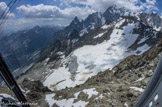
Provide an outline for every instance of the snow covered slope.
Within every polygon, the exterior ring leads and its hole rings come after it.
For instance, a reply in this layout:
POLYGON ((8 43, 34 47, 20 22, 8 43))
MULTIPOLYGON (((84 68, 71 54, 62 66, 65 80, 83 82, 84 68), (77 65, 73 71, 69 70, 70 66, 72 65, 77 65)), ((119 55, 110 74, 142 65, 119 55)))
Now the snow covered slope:
MULTIPOLYGON (((49 87, 50 89, 54 90, 54 89, 58 90, 63 89, 67 87, 73 87, 77 85, 82 84, 90 77, 94 76, 95 75, 99 72, 103 71, 109 68, 110 69, 112 68, 125 58, 130 55, 137 54, 141 54, 150 49, 151 44, 145 40, 146 36, 146 35, 141 34, 141 32, 146 32, 144 33, 153 32, 155 33, 151 33, 150 37, 148 37, 149 41, 154 40, 151 38, 157 39, 157 32, 152 29, 153 28, 147 27, 144 24, 137 20, 131 17, 123 17, 111 23, 112 24, 102 26, 102 27, 97 31, 101 33, 91 34, 93 35, 89 36, 89 40, 88 43, 90 43, 90 41, 97 41, 97 42, 94 46, 93 42, 90 46, 86 44, 86 39, 83 37, 85 41, 85 45, 81 46, 76 49, 75 49, 67 56, 66 57, 63 55, 64 58, 59 60, 59 66, 53 69, 51 75, 47 76, 44 82, 44 85, 49 87)), ((78 43, 79 45, 83 42, 82 38, 78 43)))

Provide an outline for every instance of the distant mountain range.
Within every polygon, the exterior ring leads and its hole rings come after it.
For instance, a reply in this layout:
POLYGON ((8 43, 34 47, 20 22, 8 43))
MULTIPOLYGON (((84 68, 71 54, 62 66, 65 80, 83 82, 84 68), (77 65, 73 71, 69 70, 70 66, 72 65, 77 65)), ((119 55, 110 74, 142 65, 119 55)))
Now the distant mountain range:
POLYGON ((19 32, 14 33, 9 36, 6 36, 1 39, 0 40, 0 44, 1 42, 0 48, 1 52, 9 65, 12 70, 16 70, 15 69, 30 63, 34 60, 32 59, 37 56, 43 48, 47 45, 48 41, 49 40, 52 35, 53 37, 54 32, 58 31, 59 30, 63 28, 57 26, 49 27, 43 27, 35 26, 35 27, 29 30, 17 31, 19 32))

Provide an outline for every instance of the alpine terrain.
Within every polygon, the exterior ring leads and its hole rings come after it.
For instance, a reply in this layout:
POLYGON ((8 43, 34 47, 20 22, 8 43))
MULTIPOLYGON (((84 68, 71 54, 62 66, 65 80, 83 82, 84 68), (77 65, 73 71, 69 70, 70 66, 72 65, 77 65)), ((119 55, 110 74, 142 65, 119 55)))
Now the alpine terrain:
MULTIPOLYGON (((62 29, 55 32, 50 38, 48 42, 43 40, 43 44, 38 44, 46 47, 35 50, 36 47, 29 48, 29 53, 34 55, 38 53, 41 54, 35 60, 32 66, 25 75, 17 80, 20 85, 29 102, 33 102, 38 103, 39 106, 43 107, 47 106, 54 107, 99 107, 132 107, 136 102, 144 90, 154 71, 162 53, 162 19, 157 13, 153 12, 146 13, 144 12, 134 12, 123 7, 119 8, 115 5, 111 5, 104 13, 96 12, 89 15, 85 20, 80 20, 76 15, 69 25, 62 29)), ((1 87, 0 91, 5 92, 5 85, 1 87)), ((24 43, 31 41, 26 39, 25 39, 24 43)), ((8 94, 12 95, 12 93, 8 90, 8 94)), ((25 56, 20 59, 24 60, 25 56)), ((39 30, 34 33, 39 33, 39 30)))

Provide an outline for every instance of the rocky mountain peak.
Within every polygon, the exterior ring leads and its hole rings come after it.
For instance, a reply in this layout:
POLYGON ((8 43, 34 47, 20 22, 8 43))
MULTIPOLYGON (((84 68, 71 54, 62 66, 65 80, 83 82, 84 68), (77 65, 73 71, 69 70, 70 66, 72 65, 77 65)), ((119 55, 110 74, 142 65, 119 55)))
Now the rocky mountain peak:
POLYGON ((156 30, 160 31, 162 28, 162 20, 160 16, 156 13, 155 12, 151 12, 149 13, 141 13, 140 16, 143 21, 148 25, 152 27, 156 30))
POLYGON ((111 5, 113 6, 109 6, 106 11, 113 10, 117 9, 117 6, 115 5, 111 5))
POLYGON ((99 27, 103 25, 105 21, 102 20, 103 18, 102 14, 100 12, 97 12, 90 14, 85 20, 83 23, 84 24, 84 28, 93 29, 99 27), (102 23, 102 21, 103 21, 103 22, 102 23))
POLYGON ((80 22, 77 16, 75 16, 70 25, 76 24, 75 25, 80 23, 80 22))
POLYGON ((40 25, 39 27, 38 25, 33 28, 34 29, 40 29, 40 25))
POLYGON ((103 17, 104 16, 106 20, 111 21, 111 22, 117 19, 121 16, 131 16, 132 12, 129 10, 123 7, 118 7, 115 5, 113 5, 107 8, 107 10, 103 13, 103 17))

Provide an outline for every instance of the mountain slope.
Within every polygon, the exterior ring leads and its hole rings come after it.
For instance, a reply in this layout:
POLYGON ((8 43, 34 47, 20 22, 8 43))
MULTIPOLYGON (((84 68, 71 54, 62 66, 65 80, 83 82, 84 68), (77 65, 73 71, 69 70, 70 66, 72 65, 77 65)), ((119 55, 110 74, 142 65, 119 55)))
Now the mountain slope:
POLYGON ((31 63, 31 62, 35 56, 39 54, 39 53, 45 46, 48 42, 49 38, 53 35, 53 33, 61 29, 59 28, 61 27, 41 27, 37 26, 29 30, 25 30, 14 33, 9 36, 3 37, 5 38, 0 39, 1 44, 0 48, 1 52, 9 65, 12 65, 11 69, 13 70, 20 67, 25 65, 31 63), (19 62, 19 65, 15 65, 18 64, 19 62), (15 61, 16 60, 18 61, 15 61))
MULTIPOLYGON (((47 93, 46 98, 48 98, 55 102, 54 104, 58 106, 65 105, 67 104, 71 106, 77 104, 82 103, 87 107, 92 107, 96 105, 106 107, 132 107, 136 102, 146 86, 156 67, 162 53, 162 41, 161 39, 158 43, 146 52, 141 55, 133 55, 128 57, 121 62, 111 70, 107 70, 103 72, 100 72, 99 74, 88 79, 84 84, 76 86, 76 87, 53 92, 54 93, 48 94, 47 93), (49 96, 54 96, 52 97, 49 96)), ((48 103, 50 103, 50 100, 47 100, 48 103)))
POLYGON ((153 46, 158 40, 158 39, 162 37, 160 32, 155 31, 153 28, 147 25, 140 21, 135 17, 130 16, 126 16, 120 18, 117 20, 105 25, 100 28, 95 29, 86 34, 81 37, 80 38, 79 33, 75 29, 70 35, 70 36, 61 41, 56 42, 56 44, 49 50, 50 54, 45 54, 46 60, 40 63, 36 64, 36 66, 32 69, 30 74, 29 74, 31 78, 37 78, 41 79, 44 85, 49 87, 52 90, 58 90, 63 89, 67 87, 75 87, 76 85, 83 84, 88 78, 98 74, 98 73, 107 69, 111 69, 125 58, 131 55, 138 55, 142 54, 153 46), (40 75, 33 75, 33 72, 36 74, 39 70, 39 73, 43 72, 44 76, 40 75))
POLYGON ((75 85, 84 83, 88 78, 92 76, 97 74, 98 72, 103 71, 108 68, 112 68, 116 65, 122 60, 128 56, 134 54, 141 54, 149 49, 152 45, 156 43, 157 39, 161 37, 159 35, 157 38, 156 31, 153 31, 156 33, 149 33, 154 30, 153 29, 146 26, 134 19, 128 18, 121 18, 114 24, 108 26, 112 26, 113 27, 108 27, 102 31, 103 32, 96 35, 91 35, 92 37, 88 39, 82 41, 82 40, 78 41, 75 45, 79 44, 83 42, 84 42, 84 46, 82 46, 78 48, 71 52, 68 56, 61 60, 60 66, 56 66, 59 68, 53 69, 52 75, 47 78, 44 83, 44 85, 53 88, 50 86, 52 86, 58 82, 60 83, 56 85, 57 89, 61 89, 67 87, 75 86, 75 85), (68 73, 65 78, 58 78, 58 80, 53 80, 56 82, 50 82, 51 78, 57 77, 57 76, 65 74, 66 73, 68 73), (150 35, 144 36, 146 35, 141 35, 142 31, 150 35), (97 43, 99 39, 102 39, 101 43, 97 43), (71 76, 72 75, 74 79, 70 80, 71 76), (95 38, 96 40, 96 44, 91 44, 95 42, 95 38), (88 40, 89 44, 85 44, 88 40), (61 83, 62 80, 66 80, 62 82, 61 83), (136 32, 136 30, 138 31, 140 32, 136 32), (143 39, 148 38, 145 40, 143 39), (138 30, 140 29, 141 31, 138 30), (105 38, 103 39, 100 38, 105 38), (92 42, 89 41, 94 41, 92 42))

